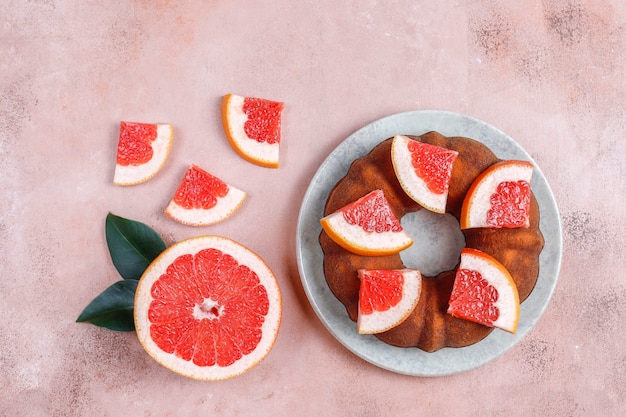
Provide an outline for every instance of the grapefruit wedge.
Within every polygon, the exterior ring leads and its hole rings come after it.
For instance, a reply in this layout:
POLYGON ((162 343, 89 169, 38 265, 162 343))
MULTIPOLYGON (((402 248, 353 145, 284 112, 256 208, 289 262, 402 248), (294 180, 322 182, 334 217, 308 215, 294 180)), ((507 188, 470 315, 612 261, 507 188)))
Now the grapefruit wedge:
POLYGON ((163 366, 181 375, 200 380, 221 380, 244 373, 263 360, 273 347, 280 325, 282 309, 281 293, 273 272, 260 257, 244 246, 227 238, 216 236, 201 236, 182 241, 166 249, 149 265, 139 281, 135 294, 134 319, 139 341, 150 356, 163 366))
POLYGON ((155 124, 129 122, 121 121, 120 126, 120 132, 116 157, 116 163, 113 181, 114 185, 127 186, 142 183, 152 178, 162 168, 166 161, 173 141, 173 125, 163 123, 155 124))
POLYGON ((488 168, 476 178, 467 193, 462 206, 460 221, 460 229, 478 228, 483 227, 510 228, 529 227, 529 219, 531 195, 531 180, 534 166, 528 161, 508 160, 496 163, 488 168))
POLYGON ((392 161, 397 178, 406 194, 423 207, 437 213, 445 213, 449 187, 453 164, 459 152, 417 141, 405 136, 394 136, 392 144, 392 161))
POLYGON ((225 132, 228 139, 235 151, 242 157, 250 162, 265 167, 278 168, 279 162, 279 148, 281 137, 281 114, 285 103, 258 98, 240 96, 232 94, 228 94, 223 97, 222 104, 222 119, 225 132))
POLYGON ((492 327, 496 327, 512 333, 516 331, 519 319, 520 305, 517 288, 507 269, 495 259, 486 253, 470 248, 464 248, 461 253, 461 260, 456 276, 449 302, 448 313, 458 318, 464 319, 492 327))
POLYGON ((165 210, 165 214, 171 218, 181 223, 194 226, 204 226, 219 222, 231 216, 242 204, 246 196, 245 192, 228 184, 216 177, 196 166, 192 165, 187 171, 180 185, 165 210))
POLYGON ((410 314, 417 304, 421 290, 421 275, 419 271, 414 269, 390 270, 366 270, 360 269, 358 273, 360 283, 357 326, 359 334, 374 334, 386 331, 403 322, 410 314))
POLYGON ((344 248, 356 254, 368 256, 379 256, 397 253, 413 244, 412 238, 408 235, 393 212, 382 190, 375 190, 320 220, 321 225, 331 239, 344 248))

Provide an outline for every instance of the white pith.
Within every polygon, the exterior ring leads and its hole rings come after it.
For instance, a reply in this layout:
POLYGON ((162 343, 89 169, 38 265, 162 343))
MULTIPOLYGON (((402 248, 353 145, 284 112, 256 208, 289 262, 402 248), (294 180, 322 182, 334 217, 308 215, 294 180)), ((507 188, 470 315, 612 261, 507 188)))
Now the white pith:
POLYGON ((246 196, 246 192, 232 186, 228 185, 229 190, 225 197, 217 197, 217 204, 209 209, 195 208, 189 209, 179 205, 172 199, 166 208, 165 211, 170 217, 184 224, 199 226, 204 226, 214 224, 227 218, 241 206, 246 196))
POLYGON ((153 177, 163 166, 167 158, 172 141, 173 135, 173 128, 171 124, 157 124, 157 137, 151 144, 153 152, 152 158, 146 163, 139 165, 132 165, 124 166, 116 163, 113 182, 117 185, 133 185, 144 182, 153 177))
POLYGON ((392 161, 396 175, 403 189, 407 194, 411 198, 423 207, 431 211, 439 213, 445 213, 448 194, 447 189, 443 194, 438 194, 430 191, 426 183, 416 174, 415 169, 412 164, 412 155, 408 148, 409 142, 413 140, 403 135, 399 135, 394 137, 392 144, 392 161))
POLYGON ((357 323, 359 334, 374 334, 383 332, 396 326, 406 319, 413 310, 418 302, 421 291, 421 276, 420 272, 414 269, 402 269, 404 280, 402 290, 402 299, 398 304, 385 311, 376 311, 371 314, 366 315, 361 313, 359 303, 359 309, 357 323))
POLYGON ((270 144, 265 142, 258 142, 257 140, 249 138, 244 129, 244 125, 248 118, 243 110, 244 100, 246 98, 236 95, 231 95, 227 108, 229 124, 228 127, 231 137, 241 152, 250 158, 272 164, 278 164, 279 158, 279 143, 270 144))
POLYGON ((274 274, 259 256, 240 244, 228 238, 217 236, 202 236, 182 241, 170 247, 157 257, 146 270, 140 280, 136 291, 134 312, 136 331, 138 337, 145 350, 160 364, 178 373, 195 379, 208 380, 218 380, 232 377, 244 372, 265 358, 273 346, 280 325, 282 308, 281 294, 274 274), (232 365, 227 367, 221 367, 217 365, 204 367, 197 366, 191 361, 186 361, 173 354, 166 353, 159 348, 150 336, 150 322, 148 318, 148 309, 153 299, 151 293, 152 284, 164 273, 166 269, 175 259, 184 254, 194 254, 206 248, 213 248, 232 256, 241 264, 246 265, 257 274, 261 283, 266 289, 270 307, 261 329, 263 336, 259 344, 254 351, 244 356, 232 365))
POLYGON ((393 251, 394 249, 407 247, 413 242, 412 238, 403 230, 398 232, 368 232, 358 225, 354 225, 347 222, 344 217, 343 212, 339 211, 326 216, 325 220, 330 228, 346 243, 349 245, 372 251, 393 251))
POLYGON ((498 291, 498 298, 494 305, 499 309, 499 316, 492 326, 514 333, 519 316, 519 301, 517 289, 509 276, 504 275, 502 270, 485 258, 469 253, 462 253, 459 269, 465 269, 478 271, 484 279, 498 291))
POLYGON ((489 174, 480 179, 477 185, 472 193, 466 196, 469 200, 469 204, 467 228, 488 227, 487 219, 488 213, 492 206, 490 200, 491 196, 495 193, 499 184, 506 181, 516 182, 522 180, 531 183, 533 168, 530 164, 524 163, 522 164, 512 164, 500 166, 489 174))

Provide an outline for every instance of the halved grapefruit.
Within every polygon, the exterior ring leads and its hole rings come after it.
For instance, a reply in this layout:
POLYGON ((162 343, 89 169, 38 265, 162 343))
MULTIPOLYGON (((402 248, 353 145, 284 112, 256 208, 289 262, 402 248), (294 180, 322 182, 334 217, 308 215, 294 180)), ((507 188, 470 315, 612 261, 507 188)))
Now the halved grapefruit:
POLYGON ((160 123, 156 124, 129 122, 121 121, 120 126, 120 133, 117 150, 115 171, 113 181, 115 185, 126 186, 139 184, 152 178, 164 165, 169 153, 173 139, 173 128, 171 124, 160 123))
POLYGON ((246 196, 245 192, 226 183, 217 177, 203 170, 193 164, 187 171, 182 181, 164 212, 171 218, 181 223, 194 226, 204 226, 219 222, 231 216, 242 204, 246 196))
POLYGON ((394 137, 392 144, 392 161, 396 175, 406 194, 423 207, 437 213, 445 213, 449 187, 453 164, 459 152, 417 141, 405 136, 400 135, 394 137))
POLYGON ((414 269, 390 270, 366 270, 360 269, 358 273, 360 283, 357 326, 359 334, 371 334, 380 333, 390 329, 403 322, 410 314, 417 304, 421 290, 421 275, 419 271, 414 269))
POLYGON ((135 294, 134 319, 138 338, 144 348, 158 363, 175 372, 188 377, 201 380, 217 380, 229 378, 245 372, 263 360, 273 347, 280 325, 282 309, 281 293, 273 272, 260 257, 244 246, 230 239, 217 236, 201 236, 182 241, 166 249, 149 265, 139 281, 135 294))
POLYGON ((448 313, 456 317, 468 320, 491 327, 496 327, 515 334, 519 321, 520 305, 517 288, 510 274, 502 264, 486 253, 470 248, 464 248, 461 253, 461 260, 456 276, 449 302, 448 313))
POLYGON ((367 256, 379 256, 397 253, 413 244, 412 238, 408 235, 393 212, 382 190, 375 190, 320 220, 321 225, 331 239, 344 248, 354 253, 367 256))
POLYGON ((467 193, 462 206, 460 221, 461 229, 485 227, 510 228, 529 227, 529 220, 531 193, 531 181, 533 170, 533 166, 529 161, 507 160, 496 163, 488 168, 476 178, 467 193))
POLYGON ((228 94, 223 97, 222 104, 222 120, 226 135, 234 150, 243 158, 257 165, 273 168, 278 168, 279 160, 279 148, 281 137, 281 115, 284 107, 284 103, 260 98, 244 97, 232 94, 228 94))

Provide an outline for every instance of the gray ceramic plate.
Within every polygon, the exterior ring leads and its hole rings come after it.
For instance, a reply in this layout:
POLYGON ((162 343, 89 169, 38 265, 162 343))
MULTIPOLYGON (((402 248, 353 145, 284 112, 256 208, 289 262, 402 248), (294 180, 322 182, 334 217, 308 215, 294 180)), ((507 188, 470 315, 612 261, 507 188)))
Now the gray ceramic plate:
POLYGON ((303 199, 297 227, 297 257, 302 283, 312 306, 321 320, 333 336, 352 352, 372 364, 397 373, 418 376, 442 376, 470 370, 497 358, 521 340, 538 321, 548 304, 556 285, 561 261, 562 243, 562 234, 558 210, 552 193, 544 176, 530 156, 510 137, 485 122, 461 114, 439 111, 415 111, 393 115, 376 121, 357 131, 338 146, 327 158, 315 174, 303 199), (538 201, 541 215, 540 227, 545 239, 545 246, 540 256, 540 272, 537 284, 530 296, 521 306, 519 326, 515 336, 497 329, 481 342, 465 348, 445 348, 433 353, 427 353, 416 348, 398 348, 385 344, 373 336, 359 335, 356 330, 356 324, 349 319, 344 307, 329 290, 323 272, 323 254, 318 241, 321 227, 319 222, 329 193, 338 181, 343 177, 354 160, 366 154, 378 143, 397 134, 420 135, 432 130, 447 136, 463 136, 475 139, 487 145, 499 158, 530 160, 535 166, 531 187, 538 201))

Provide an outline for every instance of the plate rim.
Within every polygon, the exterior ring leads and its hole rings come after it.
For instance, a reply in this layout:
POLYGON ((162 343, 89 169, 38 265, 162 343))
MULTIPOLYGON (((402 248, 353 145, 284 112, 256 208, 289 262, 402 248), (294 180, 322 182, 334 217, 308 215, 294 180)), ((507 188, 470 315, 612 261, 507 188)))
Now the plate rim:
MULTIPOLYGON (((303 197, 298 216, 296 231, 296 256, 300 278, 308 300, 319 319, 334 338, 355 355, 376 366, 396 373, 414 376, 441 376, 455 374, 477 368, 499 357, 519 343, 536 324, 545 311, 557 285, 562 259, 562 231, 560 217, 554 194, 535 160, 510 136, 488 123, 468 115, 444 110, 414 110, 392 114, 373 121, 358 129, 344 139, 327 155, 314 174, 303 197), (376 145, 394 134, 420 135, 435 129, 446 136, 464 136, 473 138, 492 147, 506 145, 506 152, 514 153, 516 159, 526 159, 533 163, 535 172, 531 186, 534 192, 541 189, 541 202, 538 196, 541 209, 540 228, 547 242, 540 256, 540 279, 529 297, 522 305, 522 315, 530 315, 526 324, 521 321, 516 334, 507 336, 497 329, 486 338, 474 345, 462 348, 444 348, 435 352, 428 353, 416 348, 399 348, 388 345, 373 336, 358 335, 354 324, 345 312, 345 308, 328 289, 322 270, 321 276, 331 298, 328 302, 343 313, 343 317, 334 317, 338 322, 331 322, 321 305, 305 264, 305 250, 311 245, 317 245, 320 252, 318 239, 321 228, 318 215, 315 226, 305 237, 305 229, 310 223, 310 202, 321 186, 322 177, 331 167, 337 178, 326 185, 326 194, 323 199, 324 204, 330 191, 343 176, 353 161, 369 152, 376 145), (459 358, 454 366, 432 367, 432 358, 448 361, 452 358, 459 358), (398 131, 390 135, 391 128, 402 123, 410 125, 410 131, 398 131), (343 152, 355 153, 350 160, 340 160, 343 152), (525 311, 528 301, 534 298, 532 311, 525 311), (352 325, 353 336, 346 335, 346 327, 352 325), (366 143, 359 143, 360 138, 367 134, 366 143), (443 124, 453 122, 447 131, 443 124), (547 228, 552 232, 547 240, 546 235, 547 228), (546 245, 550 250, 550 258, 546 254, 546 245), (431 359, 423 359, 425 355, 431 359)), ((497 156, 502 149, 492 149, 497 156)))

